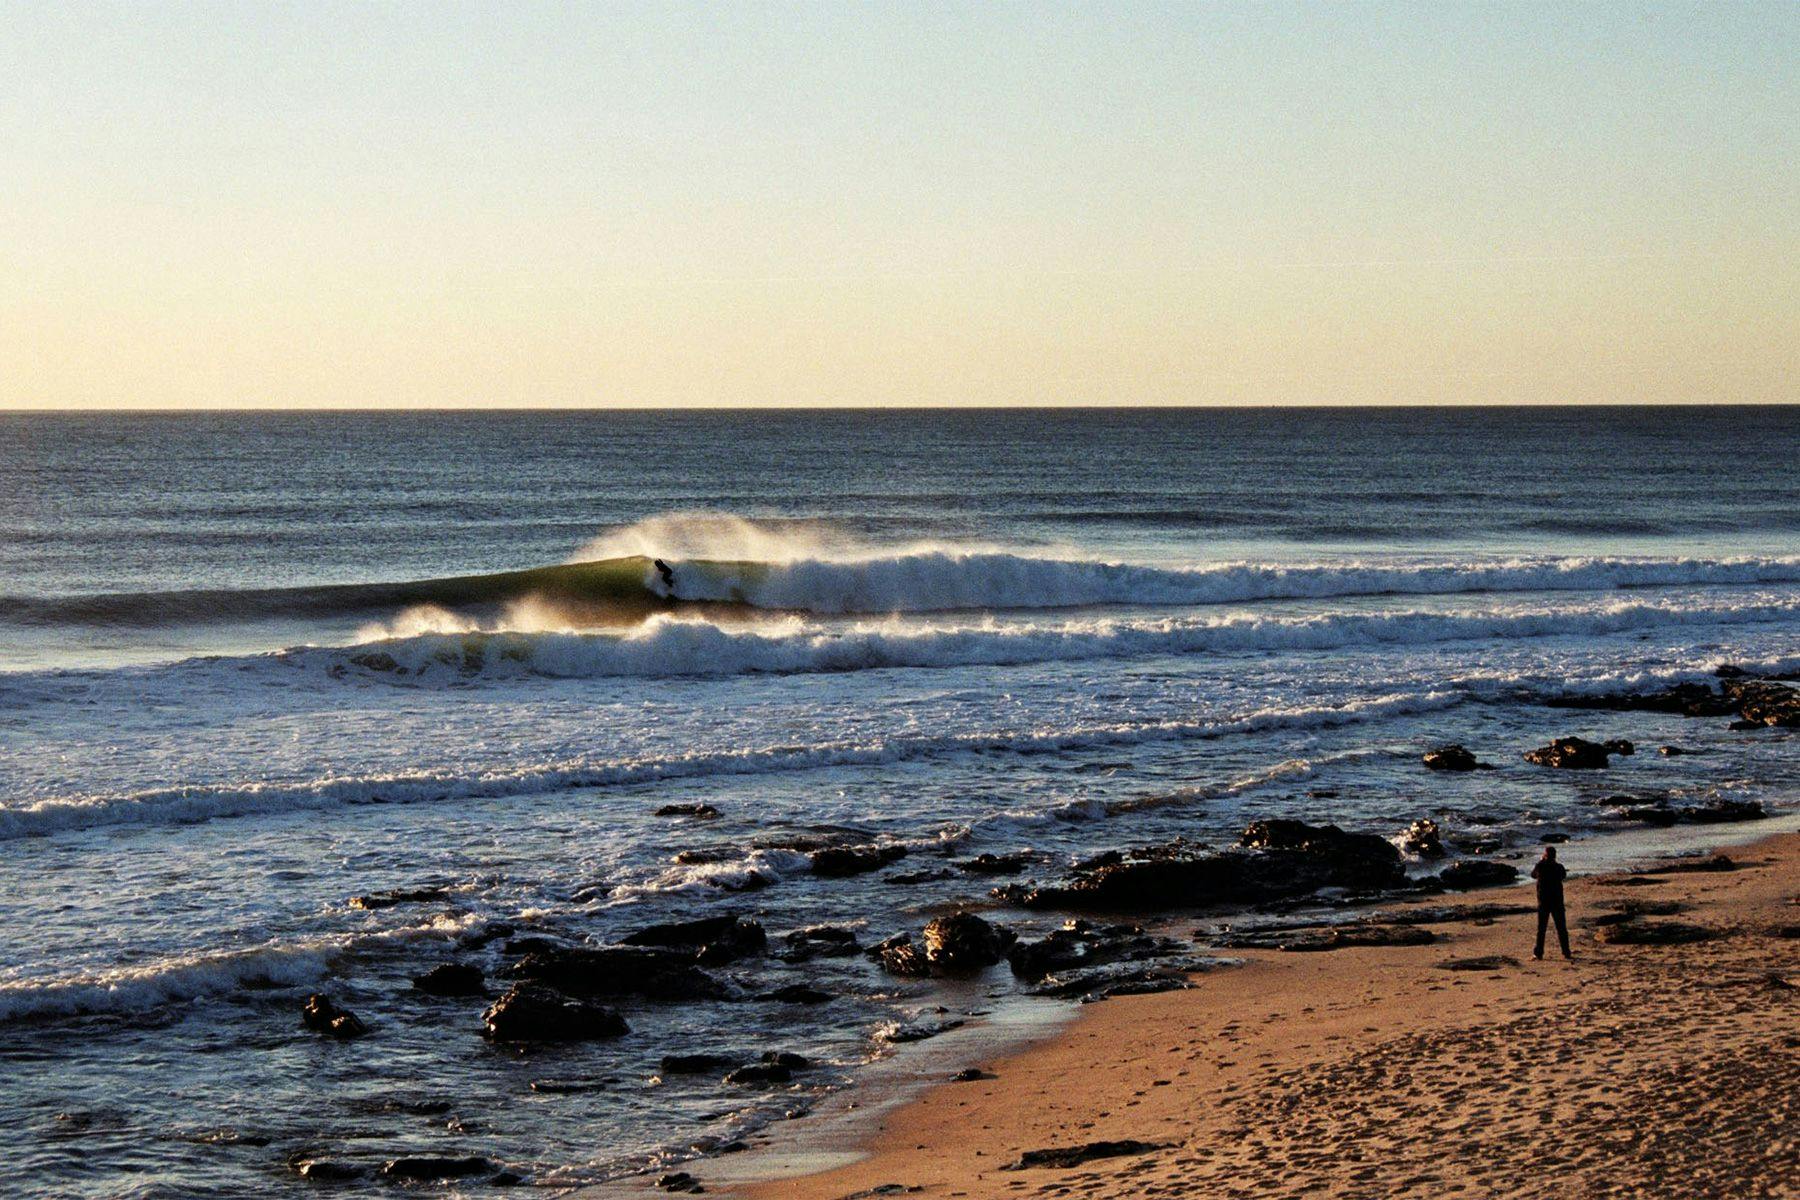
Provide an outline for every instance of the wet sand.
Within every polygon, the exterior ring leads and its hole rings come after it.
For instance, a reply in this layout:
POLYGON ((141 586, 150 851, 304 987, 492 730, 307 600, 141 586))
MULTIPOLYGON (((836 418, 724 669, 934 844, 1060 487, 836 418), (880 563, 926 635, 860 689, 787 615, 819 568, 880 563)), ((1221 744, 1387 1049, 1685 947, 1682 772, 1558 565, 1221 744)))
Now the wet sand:
MULTIPOLYGON (((1434 924, 1436 944, 1309 953, 1243 950, 1244 965, 1200 975, 1195 989, 1094 1004, 1052 1039, 979 1066, 985 1079, 945 1083, 872 1120, 862 1158, 814 1175, 737 1183, 758 1170, 755 1153, 693 1166, 709 1194, 806 1200, 865 1195, 969 1196, 1442 1197, 1779 1197, 1800 1195, 1800 934, 1800 834, 1785 833, 1727 851, 1737 870, 1572 878, 1567 889, 1576 961, 1532 960, 1533 915, 1434 924), (1676 901, 1682 912, 1644 919, 1701 925, 1710 940, 1676 945, 1601 945, 1588 921, 1624 899, 1676 901), (1150 1146, 1066 1167, 1013 1167, 1028 1151, 1131 1141, 1150 1146), (1509 956, 1495 971, 1447 970, 1446 960, 1509 956)), ((1519 903, 1529 893, 1505 889, 1468 895, 1452 904, 1519 903)))

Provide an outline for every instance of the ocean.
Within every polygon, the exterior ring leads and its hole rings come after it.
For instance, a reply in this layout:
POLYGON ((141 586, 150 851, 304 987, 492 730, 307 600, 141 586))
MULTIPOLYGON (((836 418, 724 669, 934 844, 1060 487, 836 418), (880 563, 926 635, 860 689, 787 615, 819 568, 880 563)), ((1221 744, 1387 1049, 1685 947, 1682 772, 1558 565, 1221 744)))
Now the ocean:
MULTIPOLYGON (((756 919, 772 938, 826 922, 870 944, 964 903, 1028 936, 1062 919, 989 899, 995 883, 1058 879, 1075 859, 1176 838, 1226 846, 1252 818, 1295 817, 1393 837, 1426 815, 1468 852, 1517 861, 1553 836, 1579 873, 1585 841, 1616 829, 1622 793, 1796 807, 1792 734, 1731 732, 1723 720, 1547 707, 1557 695, 1709 680, 1722 664, 1782 674, 1800 665, 1800 408, 1528 408, 1524 409, 92 414, 0 414, 0 1117, 13 1134, 0 1171, 8 1195, 172 1197, 312 1194, 292 1164, 309 1158, 371 1169, 401 1154, 478 1155, 541 1187, 602 1181, 725 1147, 851 1086, 894 1028, 939 1020, 969 994, 885 974, 863 957, 745 958, 716 969, 722 998, 622 1004, 628 1036, 524 1052, 482 1038, 483 998, 422 995, 409 979, 450 960, 498 973, 516 936, 604 945, 651 924, 727 914, 756 919), (659 1070, 664 1054, 798 1052, 818 1064, 785 1086, 753 1088, 659 1070), (1555 772, 1522 763, 1521 752, 1568 732, 1641 744, 1606 772, 1555 772), (300 1005, 322 991, 367 1023, 369 1036, 341 1043, 301 1028, 300 1005), (814 874, 811 854, 830 845, 884 846, 893 862, 852 878, 814 874), (1423 771, 1422 750, 1462 742, 1499 769, 1462 776, 1423 771), (958 864, 1024 852, 1019 874, 996 878, 958 864), (832 997, 806 1005, 766 997, 801 983, 832 997), (349 903, 391 889, 421 894, 382 908, 349 903), (711 805, 714 818, 657 814, 668 805, 711 805)), ((981 1003, 1005 1006, 1023 990, 1001 967, 982 980, 981 1003)))

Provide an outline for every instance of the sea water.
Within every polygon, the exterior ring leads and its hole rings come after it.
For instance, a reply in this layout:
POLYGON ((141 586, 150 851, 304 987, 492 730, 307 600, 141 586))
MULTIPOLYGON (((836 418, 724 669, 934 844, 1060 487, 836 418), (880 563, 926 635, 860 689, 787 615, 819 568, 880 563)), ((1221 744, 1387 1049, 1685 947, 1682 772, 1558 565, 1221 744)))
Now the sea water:
MULTIPOLYGON (((633 1032, 619 1040, 522 1053, 481 1038, 482 998, 431 999, 408 980, 442 961, 500 966, 498 927, 599 944, 651 923, 735 912, 781 933, 830 922, 871 943, 1006 882, 957 868, 979 853, 1033 853, 1017 880, 1058 878, 1080 856, 1180 837, 1226 845, 1251 818, 1287 815, 1395 836, 1420 815, 1523 856, 1548 834, 1583 838, 1619 825, 1608 798, 1633 793, 1794 803, 1792 735, 1730 733, 1722 720, 1546 708, 1549 696, 1704 679, 1722 663, 1781 672, 1800 666, 1800 409, 1557 409, 79 415, 0 415, 0 1117, 13 1133, 0 1168, 9 1195, 188 1196, 303 1193, 295 1158, 374 1165, 403 1153, 479 1154, 541 1185, 602 1180, 716 1148, 850 1085, 893 1024, 936 1021, 970 994, 885 976, 863 959, 745 960, 720 969, 728 1001, 622 1005, 633 1032), (799 1051, 821 1064, 790 1087, 756 1091, 657 1071, 664 1053, 799 1051), (1563 733, 1682 744, 1693 756, 1635 755, 1593 775, 1530 768, 1519 753, 1563 733), (815 878, 807 851, 826 843, 893 845, 907 857, 854 879, 815 878), (316 990, 359 1013, 371 1034, 343 1044, 301 1029, 298 1008, 316 990), (1424 772, 1421 750, 1460 741, 1500 768, 1464 777, 1424 772), (362 910, 349 897, 394 888, 443 888, 442 898, 362 910), (755 997, 801 981, 835 997, 804 1007, 755 997), (712 821, 654 815, 674 803, 713 805, 712 821)), ((1029 935, 1057 919, 999 906, 988 915, 1029 935)), ((990 1006, 1017 989, 1002 967, 978 984, 990 1006)))

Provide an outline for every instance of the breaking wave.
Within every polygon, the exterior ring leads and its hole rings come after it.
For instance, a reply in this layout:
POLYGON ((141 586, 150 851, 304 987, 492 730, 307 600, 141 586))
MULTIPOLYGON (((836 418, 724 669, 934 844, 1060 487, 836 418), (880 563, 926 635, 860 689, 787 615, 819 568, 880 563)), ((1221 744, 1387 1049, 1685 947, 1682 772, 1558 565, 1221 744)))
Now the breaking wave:
POLYGON ((1618 601, 1579 608, 1534 608, 1495 612, 1438 612, 1332 613, 1301 617, 1248 616, 1084 621, 1047 624, 1034 622, 920 626, 895 621, 836 627, 795 618, 742 628, 661 615, 624 634, 566 633, 424 633, 375 641, 353 648, 296 648, 279 655, 284 663, 344 673, 428 681, 531 674, 558 678, 724 676, 759 673, 791 674, 901 668, 948 668, 1218 652, 1315 650, 1568 635, 1592 636, 1675 626, 1756 624, 1800 617, 1800 600, 1762 596, 1737 603, 1682 604, 1618 601))

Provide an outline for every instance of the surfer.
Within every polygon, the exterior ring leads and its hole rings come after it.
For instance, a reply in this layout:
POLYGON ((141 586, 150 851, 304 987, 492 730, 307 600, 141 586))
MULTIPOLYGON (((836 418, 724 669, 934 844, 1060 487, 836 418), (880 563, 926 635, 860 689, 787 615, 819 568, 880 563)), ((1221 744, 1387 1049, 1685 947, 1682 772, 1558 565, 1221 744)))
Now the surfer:
POLYGON ((665 562, 659 558, 654 560, 654 566, 662 580, 667 594, 671 598, 675 598, 675 585, 673 569, 665 562))

